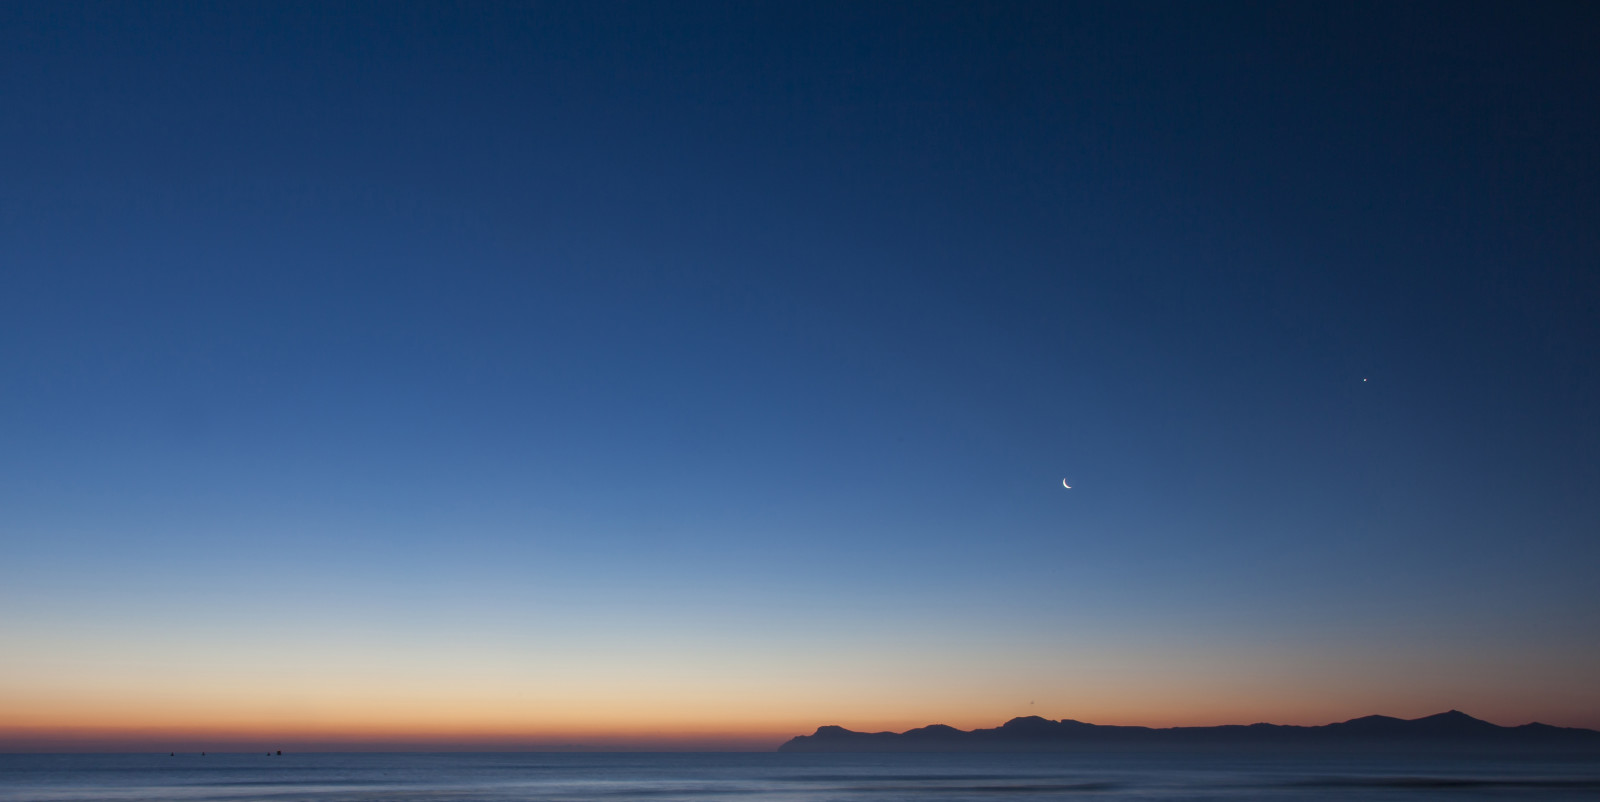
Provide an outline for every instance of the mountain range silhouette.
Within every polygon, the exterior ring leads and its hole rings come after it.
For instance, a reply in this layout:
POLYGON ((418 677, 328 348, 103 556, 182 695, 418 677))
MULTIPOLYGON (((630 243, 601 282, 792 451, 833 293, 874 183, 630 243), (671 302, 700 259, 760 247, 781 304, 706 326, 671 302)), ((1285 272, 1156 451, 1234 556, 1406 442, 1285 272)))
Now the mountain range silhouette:
POLYGON ((1375 715, 1319 726, 1265 724, 1162 728, 1098 725, 1068 719, 1056 721, 1034 716, 1014 718, 999 727, 966 731, 938 723, 902 732, 864 733, 833 725, 819 727, 814 734, 798 736, 778 747, 783 752, 1053 751, 1102 746, 1298 745, 1324 747, 1341 745, 1496 746, 1565 747, 1600 750, 1600 731, 1533 723, 1512 727, 1499 726, 1455 710, 1412 720, 1375 715))

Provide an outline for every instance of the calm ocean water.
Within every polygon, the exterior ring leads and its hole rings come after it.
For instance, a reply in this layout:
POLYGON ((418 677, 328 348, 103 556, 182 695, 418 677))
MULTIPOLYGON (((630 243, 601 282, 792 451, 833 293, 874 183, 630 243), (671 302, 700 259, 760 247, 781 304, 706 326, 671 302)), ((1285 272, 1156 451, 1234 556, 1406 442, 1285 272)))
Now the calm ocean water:
POLYGON ((1548 755, 1487 756, 1297 755, 1237 752, 897 755, 709 754, 567 754, 529 753, 221 755, 0 755, 0 799, 9 802, 155 800, 236 802, 314 800, 337 802, 462 802, 614 800, 765 802, 836 801, 1078 799, 1119 800, 1387 800, 1483 799, 1600 800, 1600 757, 1548 755))

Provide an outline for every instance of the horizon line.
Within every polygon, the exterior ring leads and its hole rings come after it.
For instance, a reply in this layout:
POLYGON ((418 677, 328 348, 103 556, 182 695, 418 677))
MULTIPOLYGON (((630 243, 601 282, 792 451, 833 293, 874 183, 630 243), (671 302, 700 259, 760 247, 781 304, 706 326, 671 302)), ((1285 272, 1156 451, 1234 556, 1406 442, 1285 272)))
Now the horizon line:
MULTIPOLYGON (((838 727, 860 733, 903 732, 924 727, 952 725, 932 722, 900 729, 857 730, 828 722, 815 725, 809 732, 790 729, 761 731, 635 732, 536 735, 419 732, 378 735, 370 732, 335 733, 255 732, 174 727, 0 727, 0 754, 195 754, 245 754, 291 749, 294 753, 596 753, 680 753, 713 752, 738 753, 772 751, 792 737, 807 735, 825 727, 838 727)), ((1505 728, 1544 723, 1535 720, 1513 725, 1501 724, 1453 709, 1408 719, 1384 714, 1368 714, 1316 724, 1277 724, 1273 726, 1316 727, 1376 716, 1411 721, 1456 713, 1505 728)), ((1273 724, 1265 721, 1205 725, 1185 724, 1158 726, 1131 724, 1094 725, 1159 730, 1273 724)), ((1014 720, 1034 718, 1049 721, 1081 721, 1070 718, 1053 719, 1038 715, 1020 715, 980 729, 994 728, 1014 720)), ((1544 725, 1600 731, 1600 727, 1544 725)))

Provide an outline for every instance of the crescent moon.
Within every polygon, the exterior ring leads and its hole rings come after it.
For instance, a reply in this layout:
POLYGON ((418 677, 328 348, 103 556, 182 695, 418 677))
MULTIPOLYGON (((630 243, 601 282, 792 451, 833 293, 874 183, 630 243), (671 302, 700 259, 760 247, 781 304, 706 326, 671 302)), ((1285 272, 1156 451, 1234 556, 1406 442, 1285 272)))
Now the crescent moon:
POLYGON ((1067 489, 1071 489, 1071 487, 1064 478, 1062 482, 1063 487, 1067 489))

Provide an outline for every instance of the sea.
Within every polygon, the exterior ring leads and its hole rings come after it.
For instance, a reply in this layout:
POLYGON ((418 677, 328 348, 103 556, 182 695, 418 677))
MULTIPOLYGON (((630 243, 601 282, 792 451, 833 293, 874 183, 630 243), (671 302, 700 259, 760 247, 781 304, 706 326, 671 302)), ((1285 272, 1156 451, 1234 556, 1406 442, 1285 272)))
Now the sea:
POLYGON ((1211 750, 1207 751, 971 754, 624 753, 481 753, 131 754, 0 754, 0 800, 7 802, 95 802, 165 800, 176 802, 492 802, 625 801, 814 802, 932 800, 943 802, 992 802, 996 800, 1339 800, 1413 802, 1428 800, 1600 800, 1600 756, 1589 754, 1324 754, 1211 750))

